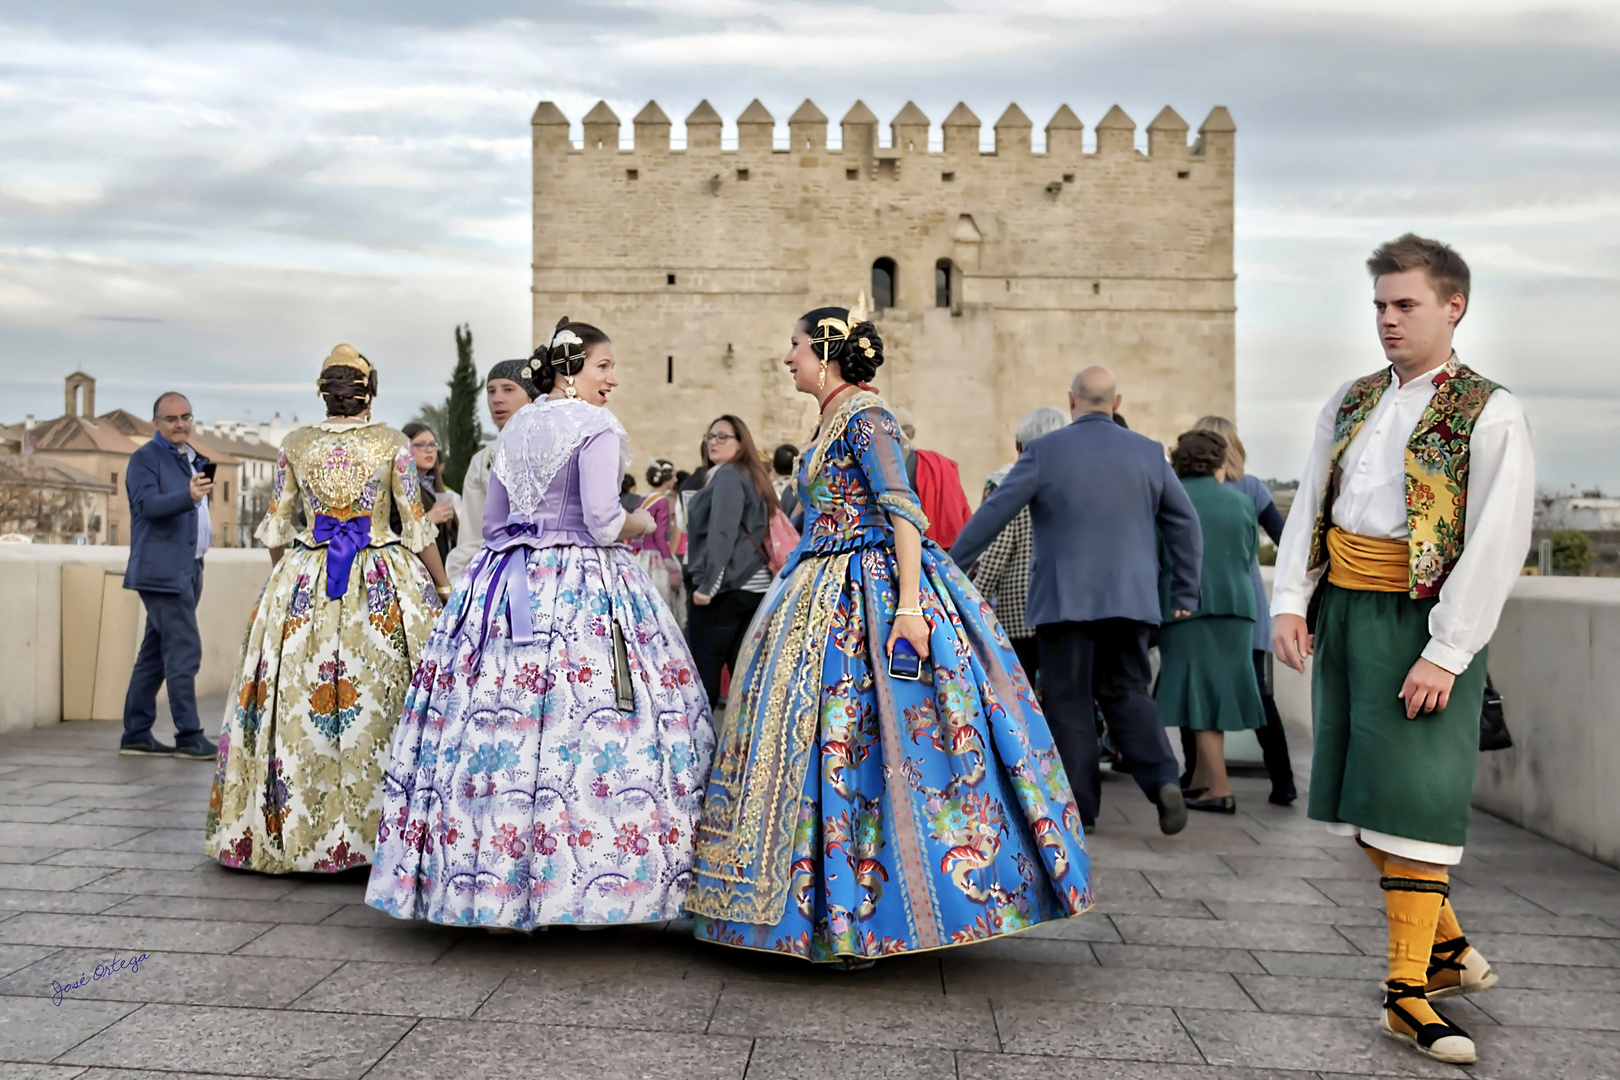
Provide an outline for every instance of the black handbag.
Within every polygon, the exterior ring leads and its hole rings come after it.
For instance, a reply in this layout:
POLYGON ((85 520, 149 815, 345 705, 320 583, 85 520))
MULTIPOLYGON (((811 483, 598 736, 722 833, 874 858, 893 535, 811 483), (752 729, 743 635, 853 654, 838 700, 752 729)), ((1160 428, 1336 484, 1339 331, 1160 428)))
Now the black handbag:
POLYGON ((1505 721, 1502 695, 1495 689, 1487 673, 1487 677, 1480 720, 1479 748, 1481 752, 1501 750, 1511 748, 1514 744, 1505 721))

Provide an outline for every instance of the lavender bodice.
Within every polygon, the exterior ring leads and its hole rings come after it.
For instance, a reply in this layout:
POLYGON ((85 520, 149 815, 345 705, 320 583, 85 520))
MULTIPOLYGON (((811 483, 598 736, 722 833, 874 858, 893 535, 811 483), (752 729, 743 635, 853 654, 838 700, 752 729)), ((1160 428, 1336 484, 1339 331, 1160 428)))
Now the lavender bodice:
POLYGON ((621 476, 619 436, 609 429, 586 438, 552 479, 531 515, 514 512, 508 488, 497 472, 491 474, 482 527, 485 546, 498 552, 514 546, 541 547, 561 546, 606 547, 616 542, 627 513, 619 501, 621 476), (534 526, 535 531, 510 532, 508 525, 534 526))

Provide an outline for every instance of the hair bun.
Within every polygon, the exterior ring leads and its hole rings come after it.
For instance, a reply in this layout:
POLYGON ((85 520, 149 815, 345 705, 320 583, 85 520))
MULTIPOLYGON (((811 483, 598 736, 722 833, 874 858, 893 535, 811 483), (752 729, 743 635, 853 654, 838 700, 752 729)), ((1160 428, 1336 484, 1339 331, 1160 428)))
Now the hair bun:
POLYGON ((865 321, 852 327, 849 336, 844 342, 838 360, 845 380, 853 382, 865 382, 874 377, 884 360, 883 342, 873 323, 865 321))

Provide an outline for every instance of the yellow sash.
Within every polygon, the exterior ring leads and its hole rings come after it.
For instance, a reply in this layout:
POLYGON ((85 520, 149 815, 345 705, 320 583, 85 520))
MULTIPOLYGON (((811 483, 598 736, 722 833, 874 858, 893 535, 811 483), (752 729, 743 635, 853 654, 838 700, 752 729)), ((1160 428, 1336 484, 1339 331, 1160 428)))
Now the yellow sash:
POLYGON ((1328 531, 1327 544, 1329 559, 1328 579, 1331 584, 1350 590, 1384 592, 1408 592, 1410 585, 1409 541, 1372 538, 1351 534, 1335 526, 1328 531))

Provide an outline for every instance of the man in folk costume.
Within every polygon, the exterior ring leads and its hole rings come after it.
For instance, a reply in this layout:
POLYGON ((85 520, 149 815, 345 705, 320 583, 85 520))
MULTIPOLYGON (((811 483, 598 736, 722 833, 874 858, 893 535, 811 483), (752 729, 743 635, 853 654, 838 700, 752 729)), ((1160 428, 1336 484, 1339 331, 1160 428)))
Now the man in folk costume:
POLYGON ((1487 962, 1466 940, 1449 899, 1448 869, 1462 860, 1475 774, 1488 642, 1529 547, 1535 474, 1530 432, 1520 404, 1507 391, 1458 362, 1451 338, 1468 305, 1469 269, 1445 244, 1408 234, 1377 249, 1367 263, 1374 285, 1377 329, 1390 367, 1340 387, 1317 418, 1313 447, 1279 548, 1272 606, 1275 655, 1297 671, 1315 653, 1312 700, 1316 742, 1308 813, 1332 831, 1356 837, 1380 874, 1390 934, 1382 1032, 1438 1061, 1474 1062, 1473 1040, 1432 1008, 1430 1000, 1487 989, 1497 981, 1487 962), (1307 607, 1320 584, 1321 598, 1314 626, 1307 629, 1307 607))

